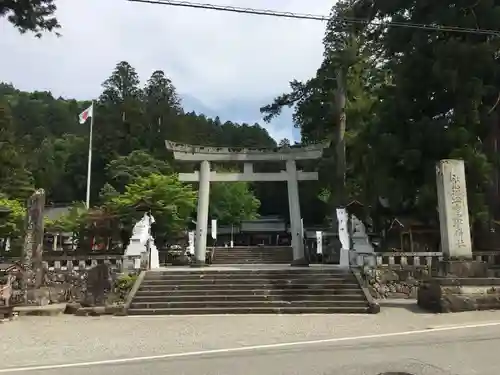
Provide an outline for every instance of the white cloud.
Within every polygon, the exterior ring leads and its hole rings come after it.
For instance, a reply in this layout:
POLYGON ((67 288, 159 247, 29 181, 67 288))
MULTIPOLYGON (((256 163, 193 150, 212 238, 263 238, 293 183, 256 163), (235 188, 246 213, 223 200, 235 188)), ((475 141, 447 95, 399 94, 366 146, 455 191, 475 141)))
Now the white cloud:
MULTIPOLYGON (((0 81, 9 81, 22 90, 50 90, 56 95, 80 98, 91 98, 99 95, 102 82, 107 78, 117 62, 127 59, 136 69, 145 81, 154 70, 161 69, 172 79, 179 92, 195 97, 205 105, 217 112, 233 100, 253 102, 267 100, 287 90, 289 81, 295 78, 305 79, 313 75, 322 58, 322 38, 325 26, 323 22, 247 15, 129 2, 125 0, 57 0, 58 10, 57 15, 63 27, 61 39, 49 34, 39 40, 28 34, 21 35, 4 19, 0 20, 0 49, 3 53, 0 63, 0 81)), ((274 2, 276 10, 302 13, 328 14, 333 0, 283 0, 274 2)), ((270 1, 263 0, 211 0, 210 3, 255 8, 269 8, 270 1)), ((289 130, 269 129, 271 133, 289 136, 292 130, 291 125, 289 130)))

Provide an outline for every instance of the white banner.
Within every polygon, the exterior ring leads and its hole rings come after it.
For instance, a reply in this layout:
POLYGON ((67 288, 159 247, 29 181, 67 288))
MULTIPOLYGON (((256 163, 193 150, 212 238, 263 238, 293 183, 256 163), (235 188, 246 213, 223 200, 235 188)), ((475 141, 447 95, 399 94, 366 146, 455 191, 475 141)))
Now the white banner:
POLYGON ((194 231, 190 231, 188 234, 188 247, 189 253, 193 255, 195 250, 195 233, 194 231))
POLYGON ((348 217, 347 210, 344 208, 340 208, 336 210, 338 222, 338 227, 339 239, 342 245, 342 249, 348 250, 350 249, 349 242, 348 221, 348 217))
POLYGON ((216 219, 212 219, 211 222, 211 235, 214 240, 217 239, 217 221, 216 219))
POLYGON ((316 235, 317 249, 317 254, 322 254, 322 231, 316 231, 316 235))

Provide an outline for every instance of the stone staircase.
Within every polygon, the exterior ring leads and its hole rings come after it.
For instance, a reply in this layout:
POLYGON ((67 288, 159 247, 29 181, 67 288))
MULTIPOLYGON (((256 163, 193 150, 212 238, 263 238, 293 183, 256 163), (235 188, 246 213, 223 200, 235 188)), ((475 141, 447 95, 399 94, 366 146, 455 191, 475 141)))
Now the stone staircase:
POLYGON ((278 269, 218 269, 214 267, 210 269, 188 270, 148 271, 132 300, 128 310, 128 315, 214 314, 279 313, 283 314, 318 313, 375 313, 379 311, 367 299, 355 276, 349 270, 331 269, 296 268, 278 269))
POLYGON ((290 264, 293 260, 293 252, 291 247, 278 247, 265 246, 261 247, 237 247, 231 248, 219 247, 215 248, 212 262, 215 264, 283 264, 287 263, 290 264))

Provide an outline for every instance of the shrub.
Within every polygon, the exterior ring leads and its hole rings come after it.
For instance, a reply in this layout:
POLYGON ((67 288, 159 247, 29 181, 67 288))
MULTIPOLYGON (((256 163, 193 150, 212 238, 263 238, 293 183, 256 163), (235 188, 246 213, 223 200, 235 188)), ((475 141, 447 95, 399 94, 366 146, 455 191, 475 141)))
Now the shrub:
POLYGON ((132 288, 137 279, 138 275, 121 275, 116 279, 114 287, 115 291, 115 293, 121 298, 119 299, 125 300, 128 294, 132 288))

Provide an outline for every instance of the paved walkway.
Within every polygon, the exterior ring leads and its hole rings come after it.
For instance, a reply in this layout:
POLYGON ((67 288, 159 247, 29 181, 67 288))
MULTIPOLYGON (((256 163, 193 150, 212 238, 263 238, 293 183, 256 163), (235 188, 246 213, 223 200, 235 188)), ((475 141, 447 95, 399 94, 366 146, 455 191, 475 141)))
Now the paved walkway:
POLYGON ((312 340, 316 340, 426 329, 454 325, 500 322, 500 312, 478 312, 436 315, 424 313, 415 308, 414 302, 396 301, 385 301, 381 314, 373 315, 292 315, 194 316, 134 317, 108 317, 88 318, 69 316, 43 317, 22 317, 15 321, 0 325, 0 351, 3 368, 74 362, 97 361, 130 357, 162 355, 166 353, 178 353, 312 340))

